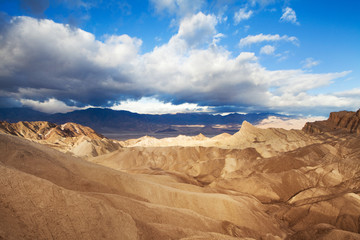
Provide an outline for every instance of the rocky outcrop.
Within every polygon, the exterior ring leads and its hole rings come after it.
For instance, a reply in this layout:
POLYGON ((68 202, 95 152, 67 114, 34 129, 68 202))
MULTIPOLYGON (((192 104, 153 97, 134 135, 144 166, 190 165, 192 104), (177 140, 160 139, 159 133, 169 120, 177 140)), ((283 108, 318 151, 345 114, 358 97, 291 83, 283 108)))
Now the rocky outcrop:
POLYGON ((351 133, 360 133, 360 110, 356 111, 358 112, 344 111, 336 112, 332 112, 327 120, 308 123, 307 122, 302 130, 308 133, 318 133, 329 132, 344 131, 344 130, 351 133))
POLYGON ((15 123, 9 123, 5 121, 0 123, 0 131, 9 134, 19 136, 30 139, 37 140, 49 140, 59 138, 69 138, 75 137, 86 136, 92 139, 102 139, 105 137, 97 133, 91 128, 74 123, 67 123, 59 125, 45 121, 36 121, 32 122, 22 121, 15 123))
POLYGON ((105 138, 103 135, 99 134, 92 129, 91 128, 74 123, 67 123, 59 125, 45 121, 35 121, 33 122, 21 121, 17 123, 9 123, 5 121, 0 123, 0 132, 25 138, 26 139, 47 145, 63 152, 69 152, 76 156, 87 157, 92 157, 111 152, 121 148, 121 143, 117 141, 105 138))

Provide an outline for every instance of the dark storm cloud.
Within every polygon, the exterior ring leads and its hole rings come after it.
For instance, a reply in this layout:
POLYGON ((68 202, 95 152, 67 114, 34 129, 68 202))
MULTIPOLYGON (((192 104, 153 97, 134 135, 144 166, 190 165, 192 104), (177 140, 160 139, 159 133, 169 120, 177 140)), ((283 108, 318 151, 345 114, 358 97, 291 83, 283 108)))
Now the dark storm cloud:
MULTIPOLYGON (((121 99, 124 95, 139 95, 139 91, 135 89, 125 69, 108 65, 106 54, 110 54, 103 44, 94 40, 94 36, 85 32, 60 25, 48 20, 38 20, 23 17, 12 20, 11 26, 3 31, 0 46, 2 59, 0 63, 0 84, 2 95, 39 100, 52 97, 62 100, 70 99, 87 104, 100 105, 105 104, 110 99, 121 99)), ((130 38, 125 38, 130 42, 122 47, 129 49, 134 48, 130 38)), ((120 38, 118 45, 122 44, 120 38)), ((124 62, 127 59, 119 59, 124 62)))

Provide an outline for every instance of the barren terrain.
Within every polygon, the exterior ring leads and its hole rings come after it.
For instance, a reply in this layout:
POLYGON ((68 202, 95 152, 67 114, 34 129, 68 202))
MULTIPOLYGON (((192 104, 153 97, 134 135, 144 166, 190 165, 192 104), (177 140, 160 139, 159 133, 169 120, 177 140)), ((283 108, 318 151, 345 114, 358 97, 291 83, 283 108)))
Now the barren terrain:
POLYGON ((0 239, 360 239, 360 144, 359 129, 360 111, 331 113, 328 120, 305 124, 303 130, 259 129, 244 121, 240 130, 233 135, 225 133, 209 139, 203 135, 158 139, 146 136, 141 138, 124 141, 111 140, 86 127, 73 123, 58 125, 47 122, 24 122, 14 123, 0 122, 0 133, 0 239))

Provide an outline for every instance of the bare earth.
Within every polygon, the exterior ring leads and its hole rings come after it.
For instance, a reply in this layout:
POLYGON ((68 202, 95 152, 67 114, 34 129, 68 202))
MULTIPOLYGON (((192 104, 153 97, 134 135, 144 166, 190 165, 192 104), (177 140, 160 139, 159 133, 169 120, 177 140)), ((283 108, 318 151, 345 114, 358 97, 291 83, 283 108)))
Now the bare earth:
POLYGON ((244 122, 239 132, 233 135, 224 134, 211 138, 200 135, 194 137, 180 136, 173 138, 158 139, 150 137, 121 141, 108 139, 88 128, 74 123, 59 125, 43 122, 20 122, 16 124, 0 123, 0 239, 360 239, 360 150, 359 123, 360 111, 356 113, 350 112, 331 113, 329 120, 306 124, 303 130, 261 129, 244 122))

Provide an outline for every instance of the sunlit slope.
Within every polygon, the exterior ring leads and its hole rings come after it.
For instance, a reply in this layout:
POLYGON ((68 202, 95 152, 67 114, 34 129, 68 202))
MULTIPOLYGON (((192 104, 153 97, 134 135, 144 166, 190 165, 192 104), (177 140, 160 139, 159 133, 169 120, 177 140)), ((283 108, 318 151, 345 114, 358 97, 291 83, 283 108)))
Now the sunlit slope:
POLYGON ((250 236, 256 238, 267 235, 284 236, 284 232, 273 217, 266 214, 266 208, 258 201, 249 195, 237 196, 231 196, 215 193, 207 193, 200 187, 177 188, 177 183, 171 176, 163 181, 174 181, 174 186, 164 185, 148 176, 136 175, 120 172, 75 158, 44 146, 15 137, 0 134, 0 149, 4 156, 1 160, 1 230, 2 237, 6 239, 46 239, 50 238, 63 239, 88 239, 90 235, 95 238, 116 239, 150 239, 179 238, 195 236, 200 236, 211 239, 232 239, 228 236, 250 236))
POLYGON ((214 147, 232 149, 243 149, 251 147, 256 149, 263 157, 268 157, 277 155, 278 153, 288 151, 314 143, 319 142, 317 138, 306 134, 300 130, 289 130, 272 128, 264 129, 257 128, 245 121, 244 121, 239 131, 233 135, 227 134, 221 134, 212 138, 208 138, 201 134, 196 136, 180 136, 173 138, 158 139, 147 136, 137 139, 127 140, 124 144, 128 147, 157 147, 180 146, 188 147, 193 146, 214 147))
MULTIPOLYGON (((240 131, 232 136, 225 136, 223 143, 242 147, 236 148, 229 148, 197 146, 181 146, 181 143, 176 146, 158 147, 160 140, 156 141, 156 147, 151 147, 150 141, 146 143, 147 147, 127 147, 90 160, 117 170, 147 174, 171 176, 191 185, 201 186, 209 192, 220 192, 232 196, 247 194, 254 197, 270 208, 267 213, 285 225, 295 239, 302 236, 306 239, 312 239, 322 236, 327 238, 343 236, 357 238, 354 234, 359 232, 360 202, 359 194, 360 190, 360 137, 356 134, 341 135, 341 137, 312 135, 299 131, 289 131, 281 129, 258 129, 246 123, 240 131)), ((162 179, 163 183, 172 186, 172 182, 167 182, 162 179)), ((165 138, 165 146, 170 140, 165 138)))
POLYGON ((49 122, 41 121, 37 121, 33 122, 20 122, 16 123, 0 122, 0 132, 8 134, 22 137, 26 139, 46 145, 63 152, 67 152, 79 157, 92 157, 111 152, 121 147, 121 142, 105 138, 105 137, 97 133, 91 128, 74 123, 66 123, 61 125, 57 125, 49 122))

